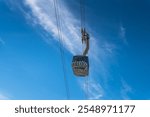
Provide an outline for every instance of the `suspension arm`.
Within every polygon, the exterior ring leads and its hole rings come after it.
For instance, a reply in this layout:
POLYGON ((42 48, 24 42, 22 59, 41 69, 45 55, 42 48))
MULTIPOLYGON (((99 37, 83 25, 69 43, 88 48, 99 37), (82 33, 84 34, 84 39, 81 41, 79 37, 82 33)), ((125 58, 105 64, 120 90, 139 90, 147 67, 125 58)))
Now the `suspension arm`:
POLYGON ((84 30, 86 29, 81 29, 82 37, 82 43, 85 43, 86 45, 85 50, 83 52, 83 56, 86 56, 88 54, 89 48, 89 34, 84 30))

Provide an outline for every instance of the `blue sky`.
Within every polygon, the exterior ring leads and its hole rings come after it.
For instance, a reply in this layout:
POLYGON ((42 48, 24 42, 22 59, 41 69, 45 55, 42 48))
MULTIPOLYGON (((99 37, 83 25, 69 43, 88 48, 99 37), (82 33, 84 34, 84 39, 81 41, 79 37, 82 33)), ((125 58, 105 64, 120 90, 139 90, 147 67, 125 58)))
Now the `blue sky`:
POLYGON ((67 81, 65 81, 64 80, 63 68, 61 59, 61 55, 59 45, 59 39, 56 22, 54 6, 53 0, 0 0, 0 99, 67 99, 66 85, 64 84, 67 82, 70 96, 70 99, 105 99, 103 100, 112 99, 150 99, 150 54, 150 0, 144 0, 86 0, 86 26, 91 38, 90 41, 90 50, 88 55, 90 60, 90 75, 86 78, 74 77, 71 66, 72 56, 82 52, 82 47, 80 35, 80 11, 79 0, 58 0, 61 25, 62 25, 62 29, 61 33, 63 37, 63 49, 64 53, 66 77, 67 81))

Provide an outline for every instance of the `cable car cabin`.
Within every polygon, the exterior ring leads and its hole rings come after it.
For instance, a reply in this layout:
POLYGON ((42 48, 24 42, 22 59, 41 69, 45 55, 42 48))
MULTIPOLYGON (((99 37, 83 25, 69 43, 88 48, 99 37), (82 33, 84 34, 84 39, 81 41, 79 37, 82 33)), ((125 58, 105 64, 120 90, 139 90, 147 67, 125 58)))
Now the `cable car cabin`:
POLYGON ((76 76, 82 76, 80 77, 88 76, 89 72, 89 61, 87 56, 79 55, 75 56, 73 56, 72 65, 72 67, 73 71, 76 76))
POLYGON ((85 43, 86 45, 86 47, 84 51, 83 50, 83 55, 79 55, 73 56, 72 64, 72 68, 75 75, 78 76, 84 77, 89 75, 89 63, 88 56, 86 56, 88 52, 89 48, 89 35, 86 31, 84 27, 82 30, 81 28, 82 38, 82 43, 85 43))

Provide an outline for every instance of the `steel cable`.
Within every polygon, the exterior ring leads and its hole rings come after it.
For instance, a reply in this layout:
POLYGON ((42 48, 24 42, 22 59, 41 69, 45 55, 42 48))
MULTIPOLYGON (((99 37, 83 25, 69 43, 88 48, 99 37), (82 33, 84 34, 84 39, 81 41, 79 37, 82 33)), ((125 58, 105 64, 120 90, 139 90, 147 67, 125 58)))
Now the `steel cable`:
POLYGON ((70 95, 69 88, 67 80, 67 76, 65 62, 64 54, 63 47, 64 49, 63 40, 64 42, 63 37, 61 33, 62 31, 61 19, 59 11, 58 3, 57 0, 53 0, 55 11, 55 16, 56 20, 57 28, 59 39, 59 47, 61 55, 61 59, 62 63, 61 61, 63 69, 63 73, 64 77, 63 75, 65 86, 67 98, 69 100, 70 99, 70 95))

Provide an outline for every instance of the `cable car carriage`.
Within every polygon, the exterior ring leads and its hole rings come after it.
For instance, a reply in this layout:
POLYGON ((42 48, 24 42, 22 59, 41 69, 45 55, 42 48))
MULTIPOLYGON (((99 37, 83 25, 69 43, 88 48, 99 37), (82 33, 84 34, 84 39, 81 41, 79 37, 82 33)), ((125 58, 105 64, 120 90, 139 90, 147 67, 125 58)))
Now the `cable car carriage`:
POLYGON ((83 53, 83 55, 79 55, 73 56, 72 65, 72 67, 74 75, 84 77, 89 75, 89 61, 88 56, 86 56, 88 52, 89 48, 89 34, 84 30, 86 29, 81 29, 82 37, 82 43, 85 43, 86 45, 86 47, 83 53))

